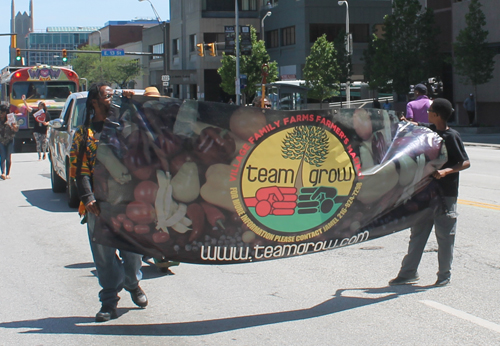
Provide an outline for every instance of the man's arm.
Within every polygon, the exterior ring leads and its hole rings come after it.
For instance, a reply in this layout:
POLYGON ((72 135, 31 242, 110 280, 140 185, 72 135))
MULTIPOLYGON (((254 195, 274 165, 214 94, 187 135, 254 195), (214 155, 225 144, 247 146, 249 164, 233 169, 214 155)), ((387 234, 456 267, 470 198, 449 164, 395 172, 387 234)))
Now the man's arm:
POLYGON ((86 128, 80 127, 75 133, 70 153, 70 176, 75 179, 76 184, 79 197, 85 206, 87 210, 99 216, 99 209, 95 202, 95 197, 92 190, 90 171, 87 162, 83 161, 86 157, 86 154, 82 159, 83 162, 79 163, 78 159, 80 152, 81 145, 85 145, 83 142, 85 138, 84 131, 88 131, 86 128), (77 165, 81 163, 80 172, 77 172, 77 165))
POLYGON ((451 167, 438 170, 431 175, 435 178, 438 179, 444 178, 446 175, 459 172, 460 171, 467 169, 470 167, 470 163, 469 159, 464 161, 460 162, 455 165, 451 167))
POLYGON ((410 102, 409 102, 406 107, 406 118, 411 120, 412 118, 413 120, 413 110, 412 110, 410 102))

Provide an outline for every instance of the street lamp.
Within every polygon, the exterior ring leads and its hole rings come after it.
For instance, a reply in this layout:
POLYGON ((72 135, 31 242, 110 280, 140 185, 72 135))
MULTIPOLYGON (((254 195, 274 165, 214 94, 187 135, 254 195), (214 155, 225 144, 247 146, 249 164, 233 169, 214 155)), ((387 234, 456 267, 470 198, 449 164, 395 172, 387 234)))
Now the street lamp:
MULTIPOLYGON (((338 1, 338 5, 341 6, 345 4, 346 6, 346 47, 347 55, 350 56, 350 43, 349 22, 349 12, 348 1, 344 0, 340 0, 342 1, 338 1)), ((349 71, 349 60, 347 60, 347 71, 348 73, 346 81, 346 100, 347 108, 350 108, 350 92, 349 71)))
POLYGON ((158 22, 161 23, 161 20, 159 15, 154 6, 151 2, 150 0, 138 0, 139 2, 148 1, 150 4, 152 8, 158 22))
POLYGON ((162 21, 152 2, 149 0, 139 0, 137 1, 142 2, 146 1, 149 2, 151 6, 157 20, 160 25, 162 25, 163 41, 163 74, 166 75, 168 70, 167 60, 167 40, 166 35, 167 37, 166 26, 166 22, 162 22, 162 21))
POLYGON ((261 38, 264 42, 264 22, 265 18, 266 18, 272 15, 272 12, 270 11, 269 10, 263 18, 262 17, 261 24, 261 38))

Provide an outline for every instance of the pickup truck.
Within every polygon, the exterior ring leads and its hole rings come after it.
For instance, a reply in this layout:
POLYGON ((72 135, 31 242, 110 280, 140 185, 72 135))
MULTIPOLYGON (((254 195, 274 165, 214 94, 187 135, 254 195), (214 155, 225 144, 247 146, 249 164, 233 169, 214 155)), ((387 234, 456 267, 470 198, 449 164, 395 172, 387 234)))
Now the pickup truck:
MULTIPOLYGON (((77 208, 80 201, 78 195, 75 180, 69 178, 70 161, 69 160, 71 147, 74 133, 78 127, 84 123, 86 104, 88 92, 73 92, 67 99, 58 118, 51 120, 48 132, 49 144, 49 157, 51 165, 51 178, 52 192, 59 193, 67 192, 68 202, 69 207, 73 208, 77 208)), ((115 95, 120 95, 123 90, 114 90, 115 96, 112 103, 119 105, 120 99, 115 95)), ((133 90, 136 95, 142 95, 145 90, 133 90)))
POLYGON ((72 208, 78 207, 79 203, 79 199, 76 186, 74 179, 69 179, 69 172, 70 164, 69 157, 74 133, 78 126, 82 125, 84 121, 87 96, 88 92, 77 92, 71 94, 66 101, 59 117, 51 120, 48 132, 49 144, 49 157, 51 165, 51 183, 53 192, 58 193, 67 192, 68 200, 68 205, 72 208))

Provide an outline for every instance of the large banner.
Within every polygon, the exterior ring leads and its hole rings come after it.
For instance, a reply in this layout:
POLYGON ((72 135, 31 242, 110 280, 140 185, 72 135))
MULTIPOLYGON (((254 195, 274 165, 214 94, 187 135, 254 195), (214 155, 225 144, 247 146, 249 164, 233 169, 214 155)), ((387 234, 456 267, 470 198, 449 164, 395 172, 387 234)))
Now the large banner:
POLYGON ((421 218, 429 216, 432 201, 440 198, 431 183, 430 174, 443 165, 447 156, 441 137, 429 129, 402 122, 383 109, 363 109, 280 111, 216 103, 158 97, 135 96, 122 104, 118 116, 107 120, 100 141, 94 175, 94 188, 101 212, 95 231, 97 242, 159 258, 194 263, 225 264, 266 260, 312 253, 359 243, 408 228, 421 218))

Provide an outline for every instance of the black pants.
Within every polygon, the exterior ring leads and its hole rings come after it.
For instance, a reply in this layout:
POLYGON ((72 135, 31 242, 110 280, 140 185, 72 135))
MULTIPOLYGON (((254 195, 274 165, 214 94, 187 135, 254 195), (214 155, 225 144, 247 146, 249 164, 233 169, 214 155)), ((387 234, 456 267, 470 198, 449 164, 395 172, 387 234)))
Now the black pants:
POLYGON ((469 119, 469 123, 471 126, 474 122, 475 118, 475 111, 467 111, 467 112, 469 119))

